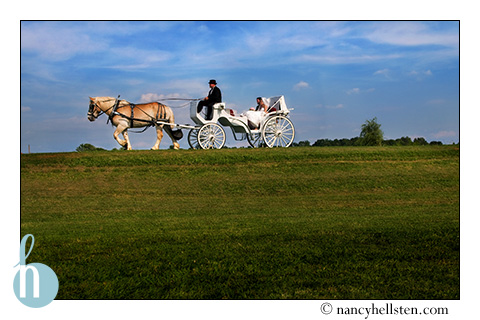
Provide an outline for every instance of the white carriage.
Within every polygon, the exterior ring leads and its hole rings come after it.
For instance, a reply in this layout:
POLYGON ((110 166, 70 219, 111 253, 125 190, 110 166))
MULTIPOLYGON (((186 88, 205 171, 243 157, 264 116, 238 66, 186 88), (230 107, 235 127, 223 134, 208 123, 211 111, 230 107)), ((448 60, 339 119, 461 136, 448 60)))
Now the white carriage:
POLYGON ((213 106, 213 116, 212 120, 206 120, 202 114, 197 113, 197 101, 190 102, 190 116, 195 126, 186 126, 178 125, 179 127, 191 129, 188 135, 188 142, 191 148, 196 149, 219 149, 223 147, 226 141, 226 135, 223 127, 230 127, 234 137, 237 141, 246 139, 252 147, 289 147, 293 142, 295 135, 295 130, 292 121, 288 118, 290 111, 285 102, 284 96, 277 96, 266 99, 263 99, 268 108, 266 113, 261 111, 260 118, 260 123, 259 127, 252 129, 249 125, 248 117, 244 114, 236 115, 233 110, 227 109, 225 103, 218 103, 213 106))

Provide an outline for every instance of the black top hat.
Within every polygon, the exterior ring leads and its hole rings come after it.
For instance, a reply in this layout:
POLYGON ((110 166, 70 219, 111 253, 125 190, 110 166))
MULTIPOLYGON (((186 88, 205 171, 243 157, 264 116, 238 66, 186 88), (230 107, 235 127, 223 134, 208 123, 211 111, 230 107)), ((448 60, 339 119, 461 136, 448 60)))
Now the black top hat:
POLYGON ((216 85, 217 84, 216 80, 213 79, 209 81, 209 84, 215 84, 216 85))

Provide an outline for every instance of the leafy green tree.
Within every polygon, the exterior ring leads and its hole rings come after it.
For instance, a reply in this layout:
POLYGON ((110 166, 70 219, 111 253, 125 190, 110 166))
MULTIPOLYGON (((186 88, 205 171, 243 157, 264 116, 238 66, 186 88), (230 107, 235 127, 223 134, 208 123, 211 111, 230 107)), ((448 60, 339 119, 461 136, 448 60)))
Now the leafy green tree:
POLYGON ((332 141, 329 139, 318 139, 313 145, 313 146, 318 147, 332 146, 332 141))
POLYGON ((428 145, 428 143, 425 138, 421 137, 417 137, 419 138, 415 138, 413 142, 414 145, 428 145))
POLYGON ((397 145, 402 146, 408 146, 413 144, 413 143, 410 137, 406 136, 404 137, 402 137, 398 139, 396 139, 397 145))
POLYGON ((291 145, 294 147, 302 147, 311 146, 310 141, 306 140, 302 141, 301 141, 297 143, 298 142, 295 142, 291 145))
POLYGON ((382 145, 387 146, 394 146, 396 145, 396 141, 393 139, 387 139, 389 140, 384 140, 382 143, 382 145))
POLYGON ((377 118, 375 117, 370 120, 366 120, 366 122, 362 125, 361 130, 360 136, 361 140, 361 144, 367 146, 381 146, 383 139, 383 131, 380 129, 381 125, 377 122, 377 118))
POLYGON ((100 151, 105 149, 102 148, 99 148, 92 145, 93 144, 86 143, 84 144, 79 145, 76 149, 77 152, 96 151, 100 151))

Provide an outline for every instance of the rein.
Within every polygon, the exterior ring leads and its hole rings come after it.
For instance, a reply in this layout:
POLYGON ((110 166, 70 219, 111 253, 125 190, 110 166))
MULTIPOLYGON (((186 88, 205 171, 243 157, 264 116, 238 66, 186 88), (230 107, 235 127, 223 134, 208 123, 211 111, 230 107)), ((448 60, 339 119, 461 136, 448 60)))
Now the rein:
POLYGON ((188 102, 183 104, 179 106, 170 106, 170 108, 183 108, 189 106, 191 101, 199 101, 203 99, 199 98, 194 98, 196 99, 188 98, 163 98, 165 99, 160 99, 155 101, 155 102, 164 101, 188 101, 188 102))

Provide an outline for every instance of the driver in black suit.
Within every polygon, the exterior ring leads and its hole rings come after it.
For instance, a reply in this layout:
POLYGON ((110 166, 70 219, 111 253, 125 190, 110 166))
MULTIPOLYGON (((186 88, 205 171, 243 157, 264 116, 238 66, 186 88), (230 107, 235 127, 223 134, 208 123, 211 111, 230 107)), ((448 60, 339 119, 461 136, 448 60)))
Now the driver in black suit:
POLYGON ((219 88, 216 86, 217 84, 216 80, 210 80, 209 82, 210 90, 207 97, 206 97, 198 103, 197 108, 197 112, 200 113, 205 105, 207 108, 206 116, 205 120, 212 120, 213 116, 213 105, 216 103, 222 102, 221 92, 219 88))

